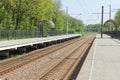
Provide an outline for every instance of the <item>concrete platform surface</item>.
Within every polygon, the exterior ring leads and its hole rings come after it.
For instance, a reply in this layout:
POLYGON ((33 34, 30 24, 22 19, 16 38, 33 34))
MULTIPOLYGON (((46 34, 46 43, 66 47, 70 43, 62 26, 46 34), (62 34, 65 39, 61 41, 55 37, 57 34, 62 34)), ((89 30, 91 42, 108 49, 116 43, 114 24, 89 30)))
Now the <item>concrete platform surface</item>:
POLYGON ((0 51, 10 49, 15 49, 19 47, 22 47, 31 45, 31 46, 35 44, 38 44, 47 42, 59 40, 66 39, 74 37, 80 36, 80 34, 68 34, 68 35, 54 36, 50 37, 36 38, 26 39, 16 40, 4 41, 0 42, 0 51))
POLYGON ((96 38, 90 51, 86 59, 84 64, 83 64, 82 68, 79 73, 76 79, 77 80, 120 80, 120 40, 114 39, 110 39, 112 38, 106 35, 104 35, 104 36, 101 40, 100 35, 99 33, 96 37, 96 38))

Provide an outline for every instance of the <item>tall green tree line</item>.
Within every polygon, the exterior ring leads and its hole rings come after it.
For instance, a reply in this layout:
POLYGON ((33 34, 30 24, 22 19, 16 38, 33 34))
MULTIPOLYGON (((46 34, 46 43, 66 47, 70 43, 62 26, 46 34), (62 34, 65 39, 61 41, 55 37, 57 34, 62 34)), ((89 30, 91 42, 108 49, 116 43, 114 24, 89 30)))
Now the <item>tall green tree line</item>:
MULTIPOLYGON (((65 21, 66 16, 64 12, 61 11, 61 4, 60 0, 0 0, 0 29, 13 29, 17 30, 20 29, 18 30, 28 29, 33 30, 33 29, 37 30, 38 29, 38 25, 40 21, 45 20, 52 20, 55 24, 56 28, 54 29, 57 30, 62 31, 66 29, 65 27, 66 19, 65 21)), ((76 31, 80 31, 84 29, 82 21, 76 19, 69 16, 69 21, 70 25, 68 25, 72 28, 70 30, 76 31)), ((51 28, 49 27, 44 28, 47 30, 48 30, 51 28)), ((49 26, 47 23, 45 26, 49 26)))
POLYGON ((115 16, 115 20, 118 25, 118 29, 120 30, 120 9, 119 9, 116 14, 115 16))

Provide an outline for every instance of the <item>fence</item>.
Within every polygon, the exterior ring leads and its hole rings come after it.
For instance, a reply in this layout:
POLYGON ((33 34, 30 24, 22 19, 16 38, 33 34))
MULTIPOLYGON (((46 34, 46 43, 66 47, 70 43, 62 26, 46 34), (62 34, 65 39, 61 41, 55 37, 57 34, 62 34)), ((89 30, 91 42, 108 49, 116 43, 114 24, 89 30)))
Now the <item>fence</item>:
MULTIPOLYGON (((36 30, 0 30, 0 40, 6 40, 17 39, 21 39, 32 38, 41 37, 40 31, 36 30)), ((43 35, 45 36, 43 37, 51 36, 62 35, 66 33, 65 31, 44 31, 43 35)), ((69 32, 72 33, 74 32, 69 32)))

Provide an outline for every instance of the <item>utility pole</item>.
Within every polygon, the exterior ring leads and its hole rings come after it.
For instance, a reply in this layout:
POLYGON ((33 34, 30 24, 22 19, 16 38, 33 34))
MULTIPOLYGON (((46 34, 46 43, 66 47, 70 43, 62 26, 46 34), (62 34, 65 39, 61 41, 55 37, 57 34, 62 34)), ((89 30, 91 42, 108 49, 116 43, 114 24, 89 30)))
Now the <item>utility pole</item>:
POLYGON ((103 38, 103 23, 104 11, 104 6, 102 6, 102 10, 101 21, 101 38, 103 38))
POLYGON ((68 34, 68 7, 66 5, 66 34, 68 34))
POLYGON ((111 19, 111 3, 109 6, 109 19, 111 19))
MULTIPOLYGON (((111 21, 111 3, 109 6, 109 18, 111 21)), ((110 24, 110 30, 112 30, 111 23, 110 24)))

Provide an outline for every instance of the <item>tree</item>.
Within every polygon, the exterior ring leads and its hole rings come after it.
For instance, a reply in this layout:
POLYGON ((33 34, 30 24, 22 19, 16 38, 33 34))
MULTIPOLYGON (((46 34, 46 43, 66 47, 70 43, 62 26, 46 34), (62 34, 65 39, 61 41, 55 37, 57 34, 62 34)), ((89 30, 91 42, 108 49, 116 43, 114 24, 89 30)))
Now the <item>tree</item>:
POLYGON ((100 28, 101 24, 91 24, 87 25, 87 31, 90 32, 99 32, 100 30, 100 28))
POLYGON ((120 29, 120 9, 119 9, 116 14, 115 16, 115 20, 118 25, 119 25, 118 29, 120 29))
MULTIPOLYGON (((66 31, 66 14, 62 11, 61 10, 61 1, 59 0, 0 0, 0 29, 12 29, 19 30, 23 29, 21 30, 27 29, 31 30, 35 29, 36 31, 38 28, 38 24, 41 22, 39 21, 46 20, 52 20, 55 24, 56 25, 55 30, 58 31, 66 31)), ((76 19, 69 16, 68 20, 70 24, 69 25, 70 29, 68 30, 77 31, 82 31, 84 25, 83 25, 82 21, 76 19)), ((43 25, 45 26, 45 31, 47 31, 51 30, 51 27, 50 29, 49 24, 47 24, 43 25)))

